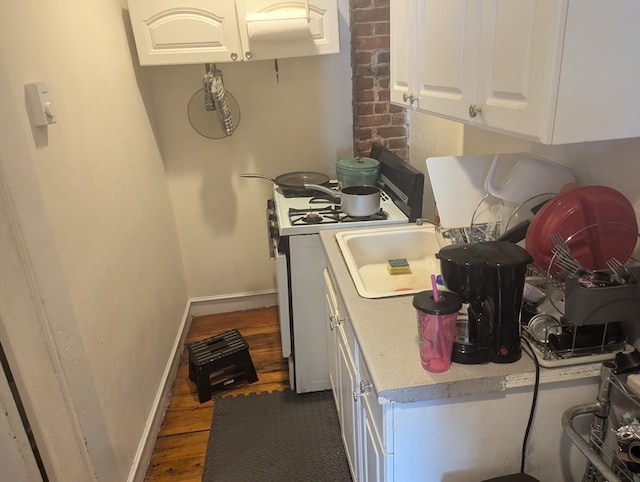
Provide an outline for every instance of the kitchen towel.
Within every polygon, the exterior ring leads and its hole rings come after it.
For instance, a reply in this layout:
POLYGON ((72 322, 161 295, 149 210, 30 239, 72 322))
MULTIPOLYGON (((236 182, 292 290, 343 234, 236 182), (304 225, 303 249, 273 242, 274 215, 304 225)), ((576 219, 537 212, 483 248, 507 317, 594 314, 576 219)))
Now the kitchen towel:
POLYGON ((203 482, 309 481, 352 482, 340 433, 340 429, 332 391, 326 391, 300 394, 288 390, 215 399, 213 416, 202 479, 203 482))
POLYGON ((284 12, 255 13, 246 15, 247 31, 249 39, 263 41, 279 41, 299 39, 311 36, 310 28, 306 10, 302 9, 297 9, 284 12))

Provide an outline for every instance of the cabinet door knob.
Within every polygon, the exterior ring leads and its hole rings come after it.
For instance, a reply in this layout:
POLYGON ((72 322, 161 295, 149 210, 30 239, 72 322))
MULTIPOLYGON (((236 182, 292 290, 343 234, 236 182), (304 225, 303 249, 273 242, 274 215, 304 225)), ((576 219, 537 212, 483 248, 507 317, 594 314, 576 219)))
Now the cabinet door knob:
POLYGON ((403 94, 403 101, 405 102, 409 102, 409 104, 413 104, 415 100, 414 96, 410 94, 404 93, 403 94))
POLYGON ((234 52, 233 51, 230 55, 230 58, 234 61, 236 61, 238 58, 238 54, 234 52))
POLYGON ((365 394, 365 393, 367 389, 372 388, 372 384, 371 383, 367 384, 364 380, 361 380, 359 384, 359 392, 357 391, 353 391, 353 400, 356 401, 365 394))
POLYGON ((252 58, 252 52, 250 51, 246 51, 245 54, 245 58, 249 60, 250 59, 252 58))
POLYGON ((330 313, 329 318, 330 322, 329 323, 330 330, 332 331, 339 325, 344 321, 344 318, 340 318, 340 317, 330 313))
POLYGON ((372 384, 370 383, 367 384, 364 380, 361 380, 360 383, 360 393, 363 394, 364 394, 367 389, 372 388, 372 384))
POLYGON ((469 115, 471 118, 475 118, 477 115, 477 114, 481 113, 481 108, 478 106, 474 104, 471 104, 469 107, 469 115))

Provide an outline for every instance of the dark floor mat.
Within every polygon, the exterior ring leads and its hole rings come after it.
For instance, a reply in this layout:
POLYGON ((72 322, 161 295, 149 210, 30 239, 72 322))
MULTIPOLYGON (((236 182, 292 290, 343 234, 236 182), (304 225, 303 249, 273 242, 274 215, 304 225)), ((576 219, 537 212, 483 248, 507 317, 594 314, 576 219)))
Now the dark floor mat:
POLYGON ((290 390, 285 391, 215 399, 214 411, 202 479, 205 482, 272 482, 304 481, 351 482, 351 478, 341 438, 332 392, 326 391, 298 395, 290 390))

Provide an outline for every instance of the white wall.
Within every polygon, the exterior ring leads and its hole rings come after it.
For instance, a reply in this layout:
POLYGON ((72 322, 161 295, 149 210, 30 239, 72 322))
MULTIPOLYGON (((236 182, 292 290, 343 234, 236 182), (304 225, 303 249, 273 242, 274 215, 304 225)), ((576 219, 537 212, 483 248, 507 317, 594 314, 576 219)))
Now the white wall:
MULTIPOLYGON (((630 200, 640 219, 640 138, 549 146, 504 135, 446 120, 418 112, 410 112, 410 149, 411 163, 426 173, 425 160, 429 157, 455 155, 463 155, 530 152, 534 155, 554 161, 567 166, 574 171, 579 185, 604 185, 618 190, 630 200)), ((433 202, 432 194, 428 189, 424 196, 433 202)), ((433 212, 434 204, 426 206, 427 212, 433 212)))
MULTIPOLYGON (((10 354, 42 448, 54 452, 44 455, 53 480, 63 480, 65 453, 74 447, 53 445, 56 436, 40 431, 55 420, 70 420, 77 450, 84 451, 85 474, 93 472, 99 480, 125 480, 139 445, 179 329, 188 296, 171 200, 160 155, 138 83, 137 64, 131 54, 124 1, 55 1, 3 0, 0 4, 0 131, 2 138, 0 161, 2 186, 11 219, 9 223, 24 263, 3 273, 1 341, 10 354), (46 128, 30 128, 24 104, 24 82, 47 81, 59 122, 46 128), (31 278, 29 290, 39 319, 20 319, 15 297, 10 297, 12 275, 26 275, 31 278), (62 397, 45 412, 38 411, 48 399, 36 384, 40 370, 52 370, 62 397), (37 340, 47 340, 49 352, 39 353, 49 364, 40 366, 28 355, 37 340), (34 326, 27 334, 25 326, 34 326)), ((75 454, 65 460, 78 460, 75 454)))
MULTIPOLYGON (((204 65, 145 67, 141 70, 150 82, 159 139, 176 216, 190 297, 209 297, 252 293, 275 289, 274 263, 269 260, 265 208, 274 184, 266 180, 238 178, 240 173, 251 172, 275 177, 290 171, 311 170, 335 176, 335 162, 339 157, 353 154, 349 16, 347 0, 339 0, 341 54, 279 59, 279 84, 276 79, 273 61, 217 64, 223 74, 225 87, 237 100, 242 115, 238 127, 231 137, 213 140, 201 136, 190 126, 187 116, 187 105, 192 95, 201 88, 204 65)), ((212 113, 211 122, 218 122, 212 113)))

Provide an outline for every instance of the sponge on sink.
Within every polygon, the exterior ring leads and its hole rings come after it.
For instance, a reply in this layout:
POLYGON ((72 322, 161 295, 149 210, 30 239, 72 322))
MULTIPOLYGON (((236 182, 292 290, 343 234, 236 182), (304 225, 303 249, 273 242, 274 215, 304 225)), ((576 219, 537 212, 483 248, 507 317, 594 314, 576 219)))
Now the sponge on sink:
POLYGON ((412 272, 410 266, 408 262, 405 258, 399 258, 395 259, 389 259, 387 262, 387 268, 388 272, 392 275, 405 274, 411 274, 412 272))

